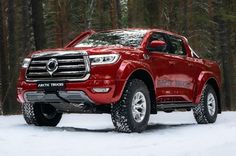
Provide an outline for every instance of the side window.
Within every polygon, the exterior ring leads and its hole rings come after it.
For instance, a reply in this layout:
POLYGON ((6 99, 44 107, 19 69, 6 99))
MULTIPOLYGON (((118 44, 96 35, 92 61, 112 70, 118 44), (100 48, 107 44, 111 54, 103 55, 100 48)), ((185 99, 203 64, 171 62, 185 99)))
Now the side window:
POLYGON ((148 47, 147 47, 149 50, 150 51, 167 52, 167 47, 164 47, 160 49, 161 48, 151 48, 150 45, 151 42, 157 40, 158 41, 162 41, 166 42, 166 41, 163 34, 159 33, 153 33, 150 38, 148 43, 148 47))
POLYGON ((169 52, 170 54, 181 55, 186 55, 186 52, 183 41, 182 39, 175 36, 169 35, 168 34, 169 44, 170 42, 169 47, 169 52))

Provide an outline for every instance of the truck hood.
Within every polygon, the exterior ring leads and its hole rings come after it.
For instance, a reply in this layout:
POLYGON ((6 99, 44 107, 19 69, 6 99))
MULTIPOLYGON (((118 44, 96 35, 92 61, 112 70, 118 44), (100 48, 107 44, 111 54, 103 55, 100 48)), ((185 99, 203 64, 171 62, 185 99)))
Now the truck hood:
POLYGON ((33 52, 28 55, 28 57, 31 57, 36 54, 44 54, 52 52, 56 52, 61 53, 59 52, 64 52, 69 51, 67 52, 74 51, 85 51, 89 54, 88 55, 107 54, 122 53, 130 54, 128 53, 135 53, 140 52, 140 49, 136 48, 124 47, 118 47, 110 46, 108 47, 97 47, 75 48, 65 48, 51 49, 41 50, 33 52))

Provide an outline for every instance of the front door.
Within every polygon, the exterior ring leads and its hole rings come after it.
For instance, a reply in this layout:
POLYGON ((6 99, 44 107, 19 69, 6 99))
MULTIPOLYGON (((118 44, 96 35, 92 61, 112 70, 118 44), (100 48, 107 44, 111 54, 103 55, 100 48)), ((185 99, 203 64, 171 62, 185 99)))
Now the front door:
POLYGON ((171 68, 171 73, 169 77, 169 78, 172 83, 171 93, 172 93, 174 103, 175 102, 192 102, 194 83, 194 78, 193 80, 194 74, 194 70, 192 62, 188 60, 187 54, 184 45, 183 41, 181 38, 171 35, 167 35, 168 45, 168 56, 171 68))
POLYGON ((154 75, 155 81, 155 85, 153 85, 157 87, 155 88, 156 92, 156 99, 159 103, 162 102, 170 101, 173 94, 172 89, 172 82, 171 80, 172 68, 170 60, 170 57, 167 50, 167 46, 160 49, 156 48, 152 48, 148 45, 153 41, 156 40, 163 41, 167 42, 165 36, 165 34, 161 33, 154 32, 151 36, 149 40, 149 44, 148 44, 147 48, 149 51, 150 59, 149 59, 152 71, 154 75))

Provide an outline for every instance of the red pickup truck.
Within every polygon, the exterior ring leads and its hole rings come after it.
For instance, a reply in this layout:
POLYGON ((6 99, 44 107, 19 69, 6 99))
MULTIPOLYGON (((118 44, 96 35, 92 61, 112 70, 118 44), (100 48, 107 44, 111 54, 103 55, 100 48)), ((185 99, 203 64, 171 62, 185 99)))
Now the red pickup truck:
POLYGON ((221 113, 220 97, 221 79, 221 75, 219 67, 216 62, 200 58, 190 47, 186 38, 182 36, 166 31, 157 29, 120 29, 99 32, 89 31, 83 33, 76 38, 64 48, 58 49, 51 49, 33 52, 24 59, 20 72, 17 89, 18 100, 22 105, 22 109, 25 120, 29 124, 33 124, 37 126, 56 126, 59 122, 63 113, 110 113, 114 125, 117 131, 124 132, 141 132, 146 129, 150 114, 155 114, 159 111, 171 112, 177 109, 192 110, 196 121, 200 124, 215 123, 218 113, 221 113))

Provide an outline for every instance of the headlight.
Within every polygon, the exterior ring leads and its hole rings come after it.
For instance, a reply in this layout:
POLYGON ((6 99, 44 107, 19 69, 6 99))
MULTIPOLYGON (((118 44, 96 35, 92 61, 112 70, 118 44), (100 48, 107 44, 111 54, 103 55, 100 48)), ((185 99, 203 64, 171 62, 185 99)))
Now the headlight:
POLYGON ((22 67, 23 68, 28 68, 29 65, 31 60, 30 58, 26 58, 23 60, 22 67))
POLYGON ((119 59, 120 55, 118 54, 108 54, 104 55, 93 55, 89 56, 91 64, 92 65, 97 65, 106 64, 110 64, 114 63, 119 59))

